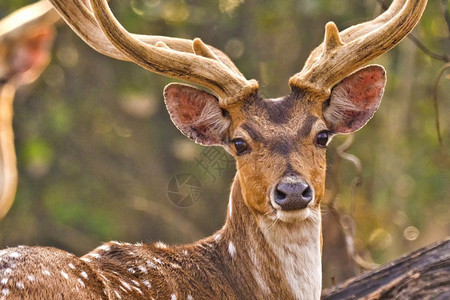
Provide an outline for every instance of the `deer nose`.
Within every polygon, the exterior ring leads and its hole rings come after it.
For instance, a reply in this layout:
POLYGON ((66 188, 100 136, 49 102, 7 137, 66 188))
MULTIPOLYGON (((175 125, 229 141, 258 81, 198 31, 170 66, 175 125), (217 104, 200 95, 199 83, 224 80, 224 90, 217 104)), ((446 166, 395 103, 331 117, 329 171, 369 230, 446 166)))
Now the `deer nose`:
POLYGON ((302 179, 298 177, 286 177, 280 181, 274 190, 274 200, 276 204, 280 205, 281 209, 285 211, 297 210, 306 208, 308 204, 313 198, 313 191, 309 185, 302 179))

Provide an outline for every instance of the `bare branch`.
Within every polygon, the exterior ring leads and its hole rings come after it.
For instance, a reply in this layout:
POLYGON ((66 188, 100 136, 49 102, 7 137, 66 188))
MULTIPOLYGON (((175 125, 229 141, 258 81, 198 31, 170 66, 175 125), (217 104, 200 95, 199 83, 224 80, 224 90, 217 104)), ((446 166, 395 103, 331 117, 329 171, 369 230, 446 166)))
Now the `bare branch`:
POLYGON ((434 59, 439 60, 445 62, 450 62, 450 57, 447 55, 443 54, 439 54, 434 52, 428 48, 417 38, 412 34, 407 37, 420 49, 420 50, 430 57, 434 59))
POLYGON ((441 7, 442 13, 444 17, 445 23, 446 21, 449 37, 450 40, 450 10, 448 7, 448 0, 442 0, 441 3, 441 7))
POLYGON ((442 137, 440 131, 439 113, 438 100, 438 89, 440 80, 443 76, 446 70, 450 69, 450 63, 446 63, 441 69, 437 78, 436 79, 434 86, 433 93, 433 101, 435 110, 436 128, 437 133, 440 146, 442 146, 442 137))
POLYGON ((356 253, 354 240, 355 232, 355 224, 353 218, 354 206, 357 188, 362 184, 362 165, 358 157, 352 154, 346 152, 354 142, 354 135, 349 135, 345 141, 335 149, 338 158, 335 164, 336 168, 335 173, 333 177, 334 185, 332 196, 326 204, 327 208, 339 225, 344 236, 346 249, 348 255, 356 265, 365 270, 378 268, 378 265, 372 262, 366 260, 358 254, 356 253), (351 207, 349 215, 343 215, 335 205, 336 198, 339 188, 338 173, 342 160, 347 160, 355 167, 357 175, 352 181, 351 188, 351 207))

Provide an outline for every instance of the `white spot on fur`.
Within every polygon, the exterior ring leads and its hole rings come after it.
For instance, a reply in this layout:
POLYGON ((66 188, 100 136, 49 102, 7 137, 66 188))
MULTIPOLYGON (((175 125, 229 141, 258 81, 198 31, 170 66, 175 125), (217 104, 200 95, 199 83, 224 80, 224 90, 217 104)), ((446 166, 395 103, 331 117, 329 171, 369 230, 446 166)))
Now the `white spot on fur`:
POLYGON ((137 286, 138 288, 140 286, 139 282, 135 280, 131 280, 133 284, 137 286))
POLYGON ((110 251, 111 249, 112 248, 107 245, 101 245, 99 248, 98 246, 96 250, 110 251))
POLYGON ((149 281, 148 280, 144 280, 146 281, 143 281, 143 283, 149 290, 151 287, 151 285, 149 281))
POLYGON ((214 239, 217 243, 221 238, 221 234, 217 234, 214 236, 214 239))
POLYGON ((158 264, 162 264, 162 260, 158 258, 155 258, 154 256, 153 260, 158 264))
POLYGON ((120 281, 120 282, 122 285, 123 286, 127 289, 131 291, 131 286, 127 283, 121 280, 120 281))
POLYGON ((147 274, 148 272, 147 268, 143 266, 138 266, 138 268, 142 273, 147 274))
POLYGON ((6 285, 7 284, 9 279, 7 278, 3 278, 0 282, 2 285, 6 285))
POLYGON ((133 286, 132 288, 136 290, 139 294, 143 295, 143 293, 140 288, 136 287, 133 286))
POLYGON ((8 275, 12 273, 12 269, 11 268, 8 268, 4 271, 4 275, 8 275))
POLYGON ((6 254, 8 252, 5 250, 1 250, 0 252, 0 256, 2 256, 6 254))
POLYGON ((189 251, 188 250, 184 250, 182 251, 183 255, 188 256, 189 255, 189 251))
POLYGON ((48 270, 42 270, 42 274, 48 276, 52 275, 51 274, 48 270))
POLYGON ((85 287, 85 283, 81 280, 83 279, 78 278, 77 280, 80 285, 84 288, 85 287))
POLYGON ((97 253, 89 253, 88 255, 92 257, 97 259, 101 257, 101 255, 97 253))
POLYGON ((120 295, 117 291, 114 291, 114 293, 118 299, 121 299, 122 297, 120 295))
POLYGON ((2 289, 2 295, 4 296, 8 296, 10 294, 10 290, 5 288, 6 289, 2 289))
POLYGON ((162 242, 157 242, 155 245, 156 248, 165 249, 167 248, 167 245, 162 242))
POLYGON ((89 263, 91 262, 91 260, 85 257, 82 257, 81 260, 89 263))
POLYGON ((87 273, 84 271, 83 271, 79 274, 85 279, 89 278, 88 277, 87 273))
POLYGON ((63 271, 60 271, 60 273, 67 281, 69 278, 69 277, 67 273, 63 271))
POLYGON ((21 257, 21 254, 18 252, 13 252, 9 254, 9 257, 12 258, 17 258, 21 257))
POLYGON ((187 300, 193 300, 193 297, 190 295, 188 295, 187 298, 187 300))
POLYGON ((27 277, 30 282, 31 282, 35 281, 35 277, 32 275, 28 275, 27 277))
POLYGON ((148 260, 149 261, 146 261, 147 266, 154 269, 158 267, 152 262, 148 260))
POLYGON ((71 263, 68 264, 69 268, 72 268, 70 269, 75 270, 75 266, 71 263))
POLYGON ((235 246, 234 246, 233 242, 230 241, 228 247, 228 251, 231 257, 233 258, 236 252, 235 246))
POLYGON ((175 293, 171 294, 171 300, 177 300, 177 297, 175 293))
POLYGON ((20 289, 24 289, 24 285, 23 282, 17 282, 16 285, 17 288, 20 289))
POLYGON ((128 268, 127 271, 132 274, 135 274, 137 272, 132 268, 128 268))
POLYGON ((178 264, 174 263, 170 263, 171 267, 178 269, 182 267, 178 264))
POLYGON ((101 274, 100 273, 100 277, 101 277, 107 282, 109 282, 109 280, 105 275, 101 274))

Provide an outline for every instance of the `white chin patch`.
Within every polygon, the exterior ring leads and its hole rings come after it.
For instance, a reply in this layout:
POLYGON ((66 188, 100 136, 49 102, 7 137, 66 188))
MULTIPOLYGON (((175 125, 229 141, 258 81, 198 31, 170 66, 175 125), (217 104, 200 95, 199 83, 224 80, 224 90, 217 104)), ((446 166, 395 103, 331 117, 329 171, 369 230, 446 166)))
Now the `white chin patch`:
POLYGON ((312 210, 308 207, 315 202, 315 198, 313 198, 313 199, 306 208, 297 210, 286 211, 282 210, 280 205, 276 204, 274 200, 270 199, 271 206, 276 209, 276 213, 274 217, 276 219, 286 223, 292 223, 306 220, 310 215, 312 210))
POLYGON ((310 215, 311 211, 309 207, 300 210, 290 211, 284 211, 280 209, 276 209, 276 219, 286 223, 292 223, 306 220, 310 215))

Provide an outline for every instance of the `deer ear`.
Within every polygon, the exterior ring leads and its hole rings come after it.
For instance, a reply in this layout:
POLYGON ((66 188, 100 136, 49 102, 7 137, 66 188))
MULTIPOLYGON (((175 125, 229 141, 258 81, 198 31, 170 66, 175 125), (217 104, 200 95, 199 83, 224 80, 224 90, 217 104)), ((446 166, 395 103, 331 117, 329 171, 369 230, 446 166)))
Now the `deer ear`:
POLYGON ((333 88, 331 94, 330 99, 324 103, 323 115, 329 127, 333 132, 346 134, 356 131, 363 127, 372 117, 378 108, 383 94, 386 81, 386 75, 383 66, 371 65, 356 72, 344 79, 333 88))
POLYGON ((26 36, 20 39, 15 46, 11 54, 10 63, 13 73, 15 73, 21 84, 25 84, 30 83, 36 79, 46 67, 50 60, 50 49, 54 35, 54 30, 50 27, 43 27, 33 31, 26 36))
POLYGON ((165 87, 164 93, 165 103, 172 121, 182 133, 196 142, 203 145, 218 145, 222 144, 224 133, 229 126, 230 120, 223 115, 223 112, 219 105, 218 99, 212 95, 206 92, 191 86, 179 84, 171 84, 165 87))

